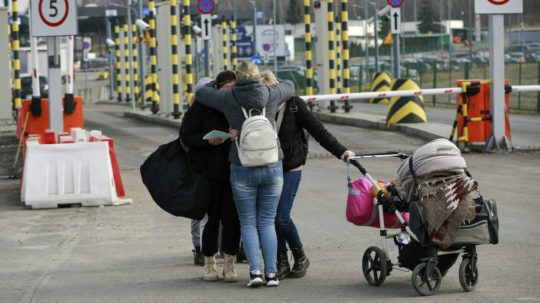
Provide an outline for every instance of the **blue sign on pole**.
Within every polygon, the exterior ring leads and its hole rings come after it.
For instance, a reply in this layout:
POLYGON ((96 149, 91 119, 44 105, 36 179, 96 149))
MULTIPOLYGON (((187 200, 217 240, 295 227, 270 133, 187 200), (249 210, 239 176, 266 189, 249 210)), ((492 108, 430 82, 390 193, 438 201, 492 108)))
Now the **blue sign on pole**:
POLYGON ((392 7, 396 8, 401 7, 404 1, 405 0, 387 0, 388 5, 390 5, 392 7))
POLYGON ((251 59, 252 62, 258 66, 261 65, 262 61, 261 57, 258 55, 254 55, 251 59))
POLYGON ((203 14, 211 14, 214 10, 216 5, 214 1, 215 0, 198 0, 197 4, 197 8, 200 13, 203 14))

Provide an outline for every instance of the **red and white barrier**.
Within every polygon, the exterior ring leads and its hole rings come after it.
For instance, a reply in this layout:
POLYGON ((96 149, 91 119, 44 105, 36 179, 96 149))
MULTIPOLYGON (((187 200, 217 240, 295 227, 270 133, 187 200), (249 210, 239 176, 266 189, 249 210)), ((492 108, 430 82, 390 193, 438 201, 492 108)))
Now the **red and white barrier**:
MULTIPOLYGON (((456 87, 449 88, 439 88, 415 90, 392 91, 384 92, 367 92, 344 94, 330 94, 306 96, 301 96, 302 99, 307 102, 313 102, 339 100, 352 100, 363 99, 380 98, 403 97, 408 96, 431 95, 459 94, 463 92, 462 88, 456 87)), ((513 92, 531 92, 540 91, 540 85, 519 85, 511 86, 513 92)))
POLYGON ((24 204, 35 209, 44 208, 55 208, 63 204, 79 204, 83 206, 119 205, 131 203, 131 199, 124 199, 124 190, 116 157, 111 139, 87 140, 86 136, 82 137, 84 130, 74 129, 69 133, 59 134, 57 144, 41 144, 39 136, 31 136, 26 142, 26 147, 21 192, 21 199, 24 204), (114 154, 114 161, 110 156, 114 154))

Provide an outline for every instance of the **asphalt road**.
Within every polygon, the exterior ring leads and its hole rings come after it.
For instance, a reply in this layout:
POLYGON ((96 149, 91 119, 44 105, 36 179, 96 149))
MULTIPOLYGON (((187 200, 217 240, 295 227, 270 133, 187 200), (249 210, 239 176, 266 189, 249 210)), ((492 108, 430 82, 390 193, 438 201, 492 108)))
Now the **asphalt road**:
MULTIPOLYGON (((281 302, 410 302, 416 300, 423 302, 540 302, 540 224, 539 181, 540 153, 466 154, 465 158, 473 175, 479 182, 482 193, 498 201, 501 243, 497 246, 489 245, 478 247, 480 282, 475 292, 464 293, 459 285, 456 264, 445 277, 439 293, 432 297, 418 298, 411 285, 409 272, 394 270, 381 287, 368 286, 361 273, 361 258, 364 250, 373 245, 381 245, 377 229, 355 226, 345 221, 346 183, 346 168, 344 164, 329 156, 315 143, 311 143, 313 157, 306 166, 293 214, 311 263, 307 276, 302 279, 282 281, 278 288, 246 289, 243 283, 202 282, 202 268, 193 266, 189 228, 189 220, 170 216, 155 205, 140 180, 138 168, 147 155, 160 145, 176 138, 177 130, 122 118, 123 107, 101 105, 86 108, 86 128, 99 129, 115 139, 127 195, 134 203, 126 206, 86 208, 75 207, 35 211, 24 209, 18 202, 19 181, 0 180, 0 302, 281 302)), ((358 153, 413 150, 424 142, 397 133, 330 125, 329 129, 346 145, 358 153)), ((398 159, 376 159, 363 162, 367 169, 376 177, 388 179, 394 177, 398 164, 398 159)), ((238 271, 243 280, 247 278, 247 264, 239 264, 238 271)), ((390 253, 395 258, 398 249, 389 242, 390 253)))

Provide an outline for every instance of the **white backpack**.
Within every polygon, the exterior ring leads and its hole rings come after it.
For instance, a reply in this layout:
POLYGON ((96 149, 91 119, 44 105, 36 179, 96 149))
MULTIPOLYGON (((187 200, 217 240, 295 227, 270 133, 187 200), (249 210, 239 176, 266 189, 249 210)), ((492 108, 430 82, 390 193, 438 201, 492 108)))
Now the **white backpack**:
POLYGON ((262 109, 261 115, 253 115, 252 110, 261 111, 258 109, 249 109, 249 115, 243 107, 241 108, 246 119, 243 124, 241 129, 240 136, 236 143, 239 159, 243 167, 253 167, 264 166, 275 163, 279 160, 279 152, 277 134, 272 124, 265 116, 265 108, 262 109))

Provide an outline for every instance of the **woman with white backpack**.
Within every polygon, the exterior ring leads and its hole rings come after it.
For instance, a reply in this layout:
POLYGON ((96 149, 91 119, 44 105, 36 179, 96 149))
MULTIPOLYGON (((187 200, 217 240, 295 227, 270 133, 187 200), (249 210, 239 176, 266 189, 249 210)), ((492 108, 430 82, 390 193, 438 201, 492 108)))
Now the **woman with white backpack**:
POLYGON ((262 248, 266 286, 273 287, 278 286, 277 270, 276 266, 277 244, 275 225, 276 212, 283 185, 283 174, 281 160, 283 156, 273 124, 277 106, 291 98, 294 93, 294 85, 291 81, 285 80, 272 87, 263 86, 260 82, 260 75, 257 66, 250 62, 241 62, 235 71, 237 78, 236 87, 229 91, 220 91, 214 88, 212 83, 203 87, 196 92, 196 98, 201 104, 218 110, 224 113, 231 128, 239 130, 238 137, 235 144, 231 144, 229 159, 231 163, 231 185, 236 206, 239 217, 243 242, 250 269, 250 277, 247 287, 257 287, 264 284, 259 257, 259 248, 262 248))

